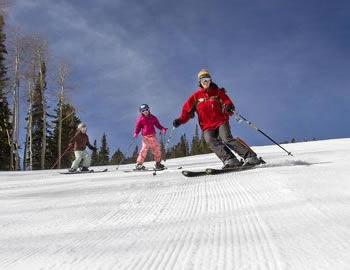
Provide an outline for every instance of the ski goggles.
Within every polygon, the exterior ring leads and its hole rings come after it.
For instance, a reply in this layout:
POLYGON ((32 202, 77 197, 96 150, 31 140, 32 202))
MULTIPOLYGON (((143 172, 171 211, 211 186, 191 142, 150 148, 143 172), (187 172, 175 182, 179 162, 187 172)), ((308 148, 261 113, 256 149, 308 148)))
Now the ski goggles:
POLYGON ((140 110, 141 114, 143 112, 149 111, 149 107, 141 107, 140 110))
POLYGON ((207 83, 211 82, 211 78, 201 78, 200 81, 202 83, 207 83))

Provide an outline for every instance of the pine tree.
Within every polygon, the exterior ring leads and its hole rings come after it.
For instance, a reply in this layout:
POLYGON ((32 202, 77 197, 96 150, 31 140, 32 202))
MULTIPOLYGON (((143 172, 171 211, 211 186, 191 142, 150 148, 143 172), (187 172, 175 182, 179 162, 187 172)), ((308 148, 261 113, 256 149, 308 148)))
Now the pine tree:
POLYGON ((91 166, 97 166, 99 163, 99 158, 97 148, 97 143, 95 139, 93 145, 95 149, 92 151, 91 158, 91 166))
POLYGON ((203 132, 201 137, 200 144, 200 152, 201 154, 212 153, 212 152, 205 140, 204 137, 203 132))
POLYGON ((6 34, 3 31, 4 24, 4 20, 3 16, 0 16, 0 170, 11 170, 11 158, 10 160, 11 154, 11 146, 10 148, 11 142, 12 130, 12 126, 10 122, 10 111, 9 106, 5 92, 7 81, 7 72, 5 66, 5 56, 7 53, 5 45, 6 34))
POLYGON ((186 136, 184 133, 180 138, 180 142, 169 149, 169 151, 167 151, 167 158, 174 158, 188 156, 190 152, 189 149, 189 144, 186 138, 186 136))
POLYGON ((178 157, 184 157, 189 155, 189 145, 185 134, 183 134, 180 139, 180 144, 178 150, 178 157))
POLYGON ((138 146, 136 146, 132 154, 131 159, 131 163, 136 163, 137 158, 138 156, 139 150, 138 146))
MULTIPOLYGON (((65 152, 71 140, 74 136, 76 132, 76 128, 80 121, 76 114, 75 108, 71 105, 67 103, 62 105, 62 123, 61 146, 61 155, 63 155, 61 158, 61 168, 66 168, 70 167, 73 157, 73 152, 68 152, 70 153, 65 152)), ((48 136, 47 158, 46 156, 47 164, 46 168, 50 168, 56 162, 59 157, 59 153, 58 149, 59 143, 59 128, 60 106, 59 102, 55 110, 56 114, 53 122, 53 127, 52 136, 48 136)))
POLYGON ((126 158, 124 164, 136 163, 136 162, 138 155, 139 149, 137 145, 136 145, 134 150, 131 156, 126 158))
POLYGON ((108 165, 109 163, 109 150, 107 142, 106 134, 104 133, 102 137, 101 143, 101 147, 98 155, 99 157, 99 165, 108 165))
POLYGON ((199 134, 198 125, 196 125, 195 133, 193 139, 192 138, 191 149, 191 155, 196 155, 201 154, 201 142, 200 144, 199 134))
POLYGON ((145 162, 154 160, 154 158, 153 154, 151 150, 150 149, 147 153, 145 160, 145 162))
POLYGON ((32 133, 33 155, 33 169, 44 169, 45 167, 43 163, 43 155, 44 157, 43 149, 46 149, 47 124, 46 121, 46 99, 44 94, 46 89, 46 67, 45 62, 42 61, 40 67, 40 73, 37 79, 35 86, 33 94, 32 117, 32 127, 33 131, 32 133))
POLYGON ((117 150, 112 156, 110 164, 113 165, 119 165, 124 159, 125 161, 125 157, 122 151, 118 148, 117 150))

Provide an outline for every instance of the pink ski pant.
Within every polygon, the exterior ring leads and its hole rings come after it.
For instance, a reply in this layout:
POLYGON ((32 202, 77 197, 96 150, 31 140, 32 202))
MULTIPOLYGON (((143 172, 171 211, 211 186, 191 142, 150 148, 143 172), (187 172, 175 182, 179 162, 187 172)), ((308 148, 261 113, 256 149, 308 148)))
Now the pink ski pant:
POLYGON ((152 135, 148 136, 143 136, 142 139, 142 147, 140 151, 137 159, 137 163, 142 165, 147 155, 148 150, 150 147, 153 154, 155 162, 160 162, 161 160, 161 152, 159 143, 158 143, 156 135, 152 135))

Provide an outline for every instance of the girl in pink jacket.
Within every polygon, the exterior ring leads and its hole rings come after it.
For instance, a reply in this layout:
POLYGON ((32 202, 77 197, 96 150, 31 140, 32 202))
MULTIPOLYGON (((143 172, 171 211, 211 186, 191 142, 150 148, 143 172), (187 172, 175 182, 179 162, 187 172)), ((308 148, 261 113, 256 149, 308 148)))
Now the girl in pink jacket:
POLYGON ((162 170, 165 168, 163 164, 161 164, 161 153, 160 146, 157 140, 155 126, 164 134, 166 133, 167 129, 161 125, 156 117, 150 113, 150 107, 146 104, 142 104, 139 109, 141 114, 137 120, 134 134, 134 138, 136 139, 141 130, 142 138, 142 147, 140 151, 137 159, 136 170, 143 170, 146 168, 142 165, 147 155, 148 149, 151 148, 156 164, 155 167, 156 170, 162 170))

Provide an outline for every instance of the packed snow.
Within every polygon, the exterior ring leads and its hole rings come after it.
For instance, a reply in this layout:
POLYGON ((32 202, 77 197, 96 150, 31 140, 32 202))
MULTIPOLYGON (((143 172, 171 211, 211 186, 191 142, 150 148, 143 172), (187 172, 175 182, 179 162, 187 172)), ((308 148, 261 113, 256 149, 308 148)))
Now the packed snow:
POLYGON ((278 269, 315 269, 346 270, 350 268, 350 139, 331 140, 289 144, 284 146, 295 155, 288 156, 276 146, 254 147, 255 151, 266 160, 267 164, 252 170, 213 176, 186 178, 181 173, 181 169, 201 169, 209 167, 220 167, 220 161, 212 154, 175 159, 166 161, 167 170, 159 172, 154 176, 152 172, 125 172, 131 165, 121 166, 117 172, 116 166, 108 166, 109 171, 104 173, 69 175, 58 174, 59 170, 23 172, 0 172, 0 269, 131 269, 241 269, 278 269))

